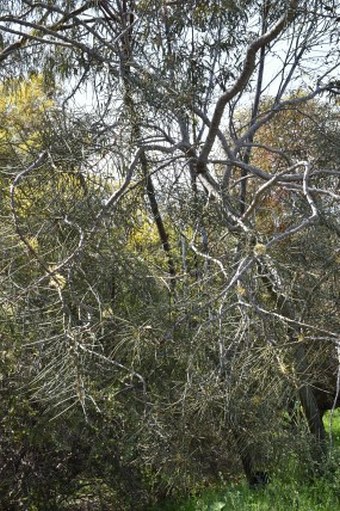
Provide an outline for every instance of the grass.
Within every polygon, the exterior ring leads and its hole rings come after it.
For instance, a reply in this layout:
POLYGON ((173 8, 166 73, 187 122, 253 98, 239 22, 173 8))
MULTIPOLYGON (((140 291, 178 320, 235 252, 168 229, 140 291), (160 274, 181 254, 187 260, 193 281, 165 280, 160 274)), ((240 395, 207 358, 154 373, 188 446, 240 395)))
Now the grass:
POLYGON ((320 480, 312 484, 300 486, 293 481, 286 484, 274 480, 265 490, 255 491, 249 490, 246 485, 231 486, 228 490, 211 492, 207 492, 200 497, 191 499, 181 503, 170 503, 166 506, 164 505, 160 508, 154 508, 154 511, 272 511, 333 511, 340 510, 340 490, 337 490, 330 481, 320 480))
POLYGON ((263 490, 250 490, 246 484, 231 485, 226 489, 205 491, 200 497, 193 497, 182 502, 169 502, 149 511, 286 511, 340 511, 340 469, 338 461, 340 457, 340 411, 338 408, 331 419, 329 413, 325 416, 324 421, 332 449, 330 464, 333 467, 326 476, 315 479, 311 481, 302 483, 293 466, 284 474, 276 478, 263 490))
POLYGON ((329 412, 326 413, 324 419, 324 424, 332 444, 340 449, 340 410, 339 408, 333 411, 335 412, 332 414, 329 412))

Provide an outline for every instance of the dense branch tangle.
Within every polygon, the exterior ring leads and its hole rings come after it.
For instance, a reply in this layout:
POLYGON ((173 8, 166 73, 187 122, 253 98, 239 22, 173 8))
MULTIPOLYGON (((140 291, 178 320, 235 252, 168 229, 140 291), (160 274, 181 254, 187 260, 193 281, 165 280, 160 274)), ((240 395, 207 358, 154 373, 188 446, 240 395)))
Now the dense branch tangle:
MULTIPOLYGON (((184 2, 157 0, 119 0, 37 2, 28 0, 0 6, 0 25, 3 36, 0 57, 4 91, 42 76, 42 93, 54 99, 47 109, 34 100, 30 123, 16 104, 0 99, 1 145, 0 181, 4 190, 2 239, 5 253, 1 268, 6 277, 1 284, 1 319, 8 344, 20 347, 14 356, 24 375, 14 372, 18 385, 25 385, 31 398, 55 421, 61 412, 77 425, 72 431, 80 446, 78 407, 106 445, 116 469, 106 479, 107 461, 99 479, 117 481, 113 494, 129 494, 133 480, 134 504, 150 494, 194 488, 199 480, 214 481, 225 467, 235 476, 240 468, 239 453, 250 484, 265 465, 275 466, 282 453, 280 442, 295 449, 304 432, 288 434, 283 406, 300 398, 309 427, 319 443, 313 458, 321 465, 324 431, 320 412, 338 404, 333 385, 337 360, 333 350, 339 324, 337 287, 339 216, 338 83, 337 22, 333 2, 192 0, 184 2), (331 49, 314 56, 314 44, 331 49), (278 444, 272 450, 268 437, 278 444), (307 86, 299 80, 303 72, 307 86)), ((95 477, 87 465, 80 479, 95 477)), ((11 400, 11 380, 6 387, 11 400)))

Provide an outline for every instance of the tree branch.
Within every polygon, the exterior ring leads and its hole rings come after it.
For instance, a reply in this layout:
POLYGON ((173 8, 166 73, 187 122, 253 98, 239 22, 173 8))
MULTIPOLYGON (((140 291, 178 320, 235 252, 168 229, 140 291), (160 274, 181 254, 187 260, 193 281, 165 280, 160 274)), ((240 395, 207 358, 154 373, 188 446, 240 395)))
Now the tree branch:
POLYGON ((206 161, 210 153, 216 138, 223 114, 227 103, 243 90, 247 84, 251 75, 255 69, 256 57, 258 50, 267 45, 277 37, 295 18, 298 0, 291 0, 287 11, 274 26, 273 28, 257 39, 248 47, 247 53, 240 76, 231 88, 222 95, 217 102, 212 119, 210 129, 198 160, 197 167, 197 173, 204 172, 206 167, 206 161))

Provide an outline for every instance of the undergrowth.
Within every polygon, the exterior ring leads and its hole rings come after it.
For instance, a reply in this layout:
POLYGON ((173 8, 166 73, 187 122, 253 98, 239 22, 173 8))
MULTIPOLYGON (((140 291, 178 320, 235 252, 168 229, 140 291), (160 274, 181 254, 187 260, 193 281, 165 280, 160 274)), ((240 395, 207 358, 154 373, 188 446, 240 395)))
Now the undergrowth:
POLYGON ((288 511, 333 511, 340 510, 340 469, 339 465, 340 451, 340 410, 336 410, 331 418, 329 412, 324 418, 330 449, 328 464, 324 477, 307 478, 299 473, 299 468, 293 460, 277 473, 273 475, 272 479, 266 488, 259 490, 250 490, 246 484, 235 484, 223 489, 213 489, 205 491, 200 495, 181 502, 169 502, 153 508, 149 511, 288 511))

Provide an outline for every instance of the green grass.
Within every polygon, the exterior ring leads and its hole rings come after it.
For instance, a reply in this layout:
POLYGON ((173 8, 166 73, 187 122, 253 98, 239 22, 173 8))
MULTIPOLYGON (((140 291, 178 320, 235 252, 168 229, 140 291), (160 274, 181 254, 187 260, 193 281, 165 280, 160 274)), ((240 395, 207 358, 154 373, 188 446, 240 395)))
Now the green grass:
MULTIPOLYGON (((206 491, 202 496, 180 501, 163 503, 148 510, 151 511, 340 511, 340 474, 337 481, 321 480, 301 486, 296 482, 284 483, 274 480, 265 490, 249 490, 246 485, 232 485, 227 489, 216 491, 206 491)), ((102 509, 99 502, 95 502, 90 498, 89 500, 79 499, 77 509, 102 509)), ((28 509, 39 510, 35 506, 28 509)), ((72 505, 69 509, 75 509, 72 505)), ((104 509, 114 509, 108 507, 104 509)))
POLYGON ((299 471, 294 464, 278 477, 273 479, 269 485, 263 490, 250 490, 246 484, 234 484, 222 490, 206 491, 199 497, 194 497, 181 502, 169 502, 149 511, 288 511, 340 511, 340 408, 334 412, 331 422, 329 413, 325 416, 324 421, 332 449, 330 453, 330 469, 327 475, 308 482, 299 476, 299 471))
POLYGON ((151 511, 264 511, 333 511, 340 510, 340 485, 331 481, 323 480, 319 480, 315 482, 301 486, 293 481, 285 484, 279 481, 274 481, 264 490, 249 490, 246 485, 242 485, 232 486, 228 489, 223 491, 207 492, 200 497, 190 499, 181 503, 170 503, 154 509, 151 511))
POLYGON ((330 412, 325 413, 324 421, 325 427, 329 436, 330 440, 332 441, 333 445, 340 448, 340 410, 339 408, 333 411, 335 412, 331 416, 330 412), (331 430, 331 434, 330 436, 330 432, 331 430))

